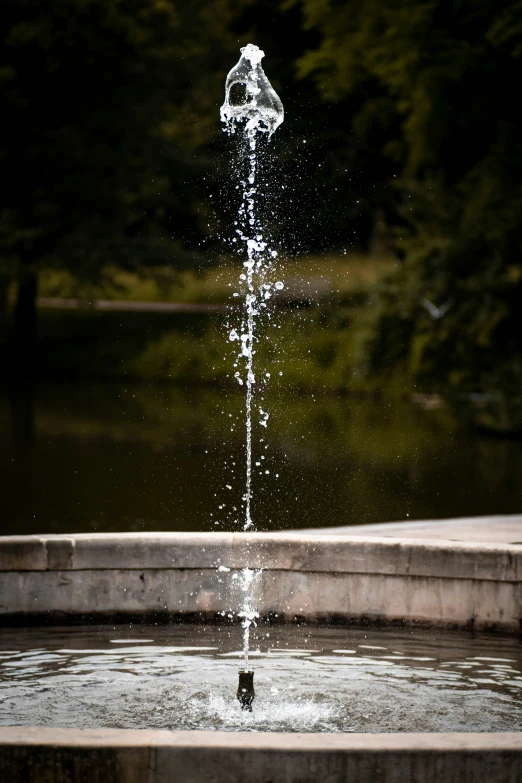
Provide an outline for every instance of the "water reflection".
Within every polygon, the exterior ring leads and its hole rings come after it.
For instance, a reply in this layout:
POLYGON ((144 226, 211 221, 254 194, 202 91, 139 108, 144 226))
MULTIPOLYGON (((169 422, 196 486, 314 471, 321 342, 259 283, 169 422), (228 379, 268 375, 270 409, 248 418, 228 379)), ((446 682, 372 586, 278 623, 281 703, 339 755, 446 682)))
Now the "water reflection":
MULTIPOLYGON (((205 389, 182 390, 176 387, 62 385, 45 385, 25 397, 14 390, 0 396, 0 465, 3 489, 0 499, 1 533, 23 533, 155 530, 231 530, 241 528, 241 498, 244 488, 242 395, 205 389)), ((522 468, 522 444, 473 435, 459 428, 448 410, 423 410, 406 402, 326 396, 313 399, 309 396, 284 396, 265 401, 271 413, 268 429, 259 428, 254 444, 256 452, 254 519, 259 529, 296 528, 381 522, 389 520, 520 512, 522 492, 518 479, 522 468)))

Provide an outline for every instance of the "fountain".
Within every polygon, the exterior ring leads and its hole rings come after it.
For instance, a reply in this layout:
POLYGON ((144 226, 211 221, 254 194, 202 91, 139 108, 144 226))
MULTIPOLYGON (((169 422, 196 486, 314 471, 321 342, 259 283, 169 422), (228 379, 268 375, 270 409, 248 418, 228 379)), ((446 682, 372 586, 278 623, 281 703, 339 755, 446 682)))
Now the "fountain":
POLYGON ((228 76, 221 115, 227 131, 237 140, 244 168, 236 239, 243 261, 244 318, 240 329, 231 330, 228 339, 239 344, 236 379, 245 390, 246 471, 243 530, 238 533, 150 533, 0 536, 0 624, 7 626, 0 640, 0 779, 12 782, 38 783, 43 773, 50 783, 86 783, 97 778, 107 783, 166 783, 176 778, 204 783, 215 780, 296 783, 306 780, 359 783, 375 782, 511 783, 522 779, 522 659, 518 637, 521 619, 522 547, 514 544, 489 544, 314 533, 254 533, 253 474, 256 327, 278 282, 269 282, 276 254, 264 234, 256 212, 260 151, 283 120, 283 107, 261 68, 262 50, 249 44, 228 76), (236 701, 230 697, 229 658, 239 658, 231 622, 242 618, 242 660, 236 701), (256 682, 264 697, 253 712, 254 673, 249 660, 257 655, 256 682), (272 645, 268 637, 277 624, 280 647, 272 645), (251 634, 259 649, 250 650, 251 634))

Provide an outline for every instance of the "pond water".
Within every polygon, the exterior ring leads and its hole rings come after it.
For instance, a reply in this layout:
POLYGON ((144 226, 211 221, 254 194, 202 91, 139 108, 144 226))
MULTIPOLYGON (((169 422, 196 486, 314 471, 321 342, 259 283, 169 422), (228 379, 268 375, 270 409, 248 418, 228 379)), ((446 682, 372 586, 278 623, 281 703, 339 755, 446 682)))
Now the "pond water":
POLYGON ((0 725, 28 725, 90 728, 98 727, 272 731, 356 732, 435 731, 518 731, 522 729, 522 647, 518 640, 494 637, 473 638, 465 633, 405 631, 371 631, 358 628, 260 626, 253 637, 251 664, 255 672, 256 696, 251 714, 242 712, 235 697, 241 653, 240 629, 236 627, 180 625, 4 630, 0 644, 0 725))
MULTIPOLYGON (((241 496, 244 491, 244 400, 240 390, 221 394, 213 389, 119 385, 47 384, 30 392, 20 389, 0 395, 0 469, 3 481, 0 502, 0 533, 5 534, 162 530, 238 530, 242 528, 241 496)), ((522 506, 522 443, 479 436, 459 427, 448 410, 425 410, 406 402, 389 401, 386 397, 364 399, 311 395, 284 395, 265 400, 270 416, 267 428, 256 434, 253 515, 258 530, 321 527, 412 519, 521 512, 522 506)))

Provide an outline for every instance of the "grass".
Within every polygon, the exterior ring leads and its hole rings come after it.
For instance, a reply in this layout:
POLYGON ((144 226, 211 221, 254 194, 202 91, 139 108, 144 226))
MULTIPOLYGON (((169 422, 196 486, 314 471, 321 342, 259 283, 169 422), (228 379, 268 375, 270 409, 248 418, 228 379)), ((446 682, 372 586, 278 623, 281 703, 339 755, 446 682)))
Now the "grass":
MULTIPOLYGON (((72 297, 86 300, 97 299, 116 299, 132 301, 221 302, 227 302, 237 287, 238 277, 241 271, 240 264, 228 262, 201 272, 193 270, 179 272, 173 269, 155 268, 141 275, 113 267, 105 269, 102 282, 94 284, 81 281, 66 271, 47 270, 40 276, 40 296, 45 297, 72 297)), ((332 255, 328 256, 308 256, 296 260, 278 261, 274 272, 275 278, 286 281, 288 291, 303 289, 303 281, 322 298, 331 295, 341 297, 370 292, 384 276, 390 273, 396 267, 396 261, 390 258, 380 258, 332 255)))
MULTIPOLYGON (((43 308, 39 314, 40 376, 48 380, 113 380, 179 383, 193 385, 238 386, 233 374, 244 365, 242 359, 236 369, 237 345, 228 340, 228 331, 239 324, 240 312, 229 315, 99 311, 86 309, 63 310, 43 308)), ((366 391, 370 388, 364 366, 364 352, 361 347, 365 331, 355 316, 347 316, 341 308, 311 308, 303 309, 277 310, 271 319, 259 325, 256 347, 255 368, 257 384, 261 389, 270 376, 269 387, 276 381, 279 388, 299 391, 338 392, 366 391)))
MULTIPOLYGON (((98 311, 87 307, 73 310, 39 308, 40 376, 50 380, 96 379, 216 385, 237 385, 234 365, 238 344, 227 341, 228 330, 240 326, 241 312, 237 310, 227 315, 98 311)), ((293 307, 277 307, 258 325, 255 364, 261 385, 269 372, 272 382, 277 377, 279 387, 302 391, 333 392, 362 391, 370 388, 365 365, 365 315, 371 305, 369 296, 382 278, 394 270, 395 260, 352 256, 325 256, 278 262, 273 279, 284 280, 287 301, 293 300, 293 307), (307 291, 314 304, 310 307, 302 307, 307 291)), ((97 298, 141 301, 230 302, 241 269, 229 262, 198 274, 194 271, 153 270, 146 277, 114 268, 107 270, 102 283, 88 285, 77 280, 70 273, 49 271, 42 275, 39 295, 90 300, 97 298)))

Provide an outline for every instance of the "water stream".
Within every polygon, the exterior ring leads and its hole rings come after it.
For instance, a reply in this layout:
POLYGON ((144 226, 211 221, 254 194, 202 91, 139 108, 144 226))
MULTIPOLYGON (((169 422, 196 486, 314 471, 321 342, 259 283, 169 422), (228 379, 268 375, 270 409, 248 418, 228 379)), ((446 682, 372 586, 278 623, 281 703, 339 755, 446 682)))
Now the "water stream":
MULTIPOLYGON (((243 530, 248 531, 254 527, 252 516, 253 482, 252 460, 253 456, 253 408, 256 379, 254 368, 255 346, 259 338, 256 331, 257 320, 267 311, 273 288, 280 289, 284 286, 281 281, 270 282, 277 251, 270 247, 256 209, 260 175, 259 141, 266 137, 267 141, 284 119, 283 106, 260 65, 265 53, 253 44, 242 47, 240 60, 227 76, 225 90, 225 100, 220 113, 226 132, 238 140, 236 147, 238 158, 236 166, 241 192, 241 201, 235 223, 235 235, 233 242, 243 259, 243 270, 239 278, 240 290, 238 294, 244 298, 243 318, 240 329, 230 329, 229 340, 240 344, 234 367, 236 380, 245 388, 245 461, 246 465, 243 530)), ((244 670, 248 671, 250 627, 257 617, 252 601, 253 572, 246 568, 241 581, 243 596, 240 613, 244 632, 244 670)), ((266 427, 269 414, 259 405, 260 425, 266 427)))

